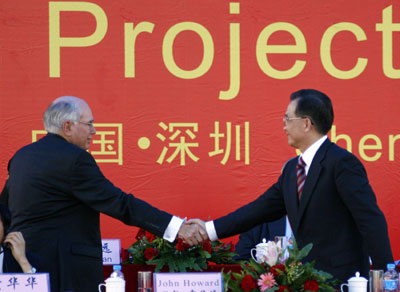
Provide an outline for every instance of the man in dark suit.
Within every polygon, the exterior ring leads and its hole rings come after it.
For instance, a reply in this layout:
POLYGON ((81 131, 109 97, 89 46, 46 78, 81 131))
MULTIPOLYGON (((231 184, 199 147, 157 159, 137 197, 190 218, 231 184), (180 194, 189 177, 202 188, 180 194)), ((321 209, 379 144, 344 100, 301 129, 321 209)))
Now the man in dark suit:
POLYGON ((183 224, 183 220, 160 210, 139 199, 120 190, 104 177, 92 156, 87 152, 92 138, 96 131, 93 125, 93 115, 86 102, 76 97, 62 97, 57 99, 49 106, 44 115, 44 123, 48 134, 38 141, 20 149, 12 158, 9 167, 9 178, 6 184, 5 196, 12 214, 11 229, 21 231, 26 240, 28 250, 39 255, 42 268, 40 272, 50 272, 51 288, 53 292, 64 291, 87 292, 97 291, 98 284, 103 281, 102 266, 102 252, 99 217, 101 212, 128 224, 143 228, 170 241, 174 240, 177 234, 191 245, 196 244, 207 238, 200 228, 183 224))
POLYGON ((236 260, 248 260, 251 256, 251 249, 256 247, 255 246, 263 241, 264 238, 267 241, 274 241, 275 236, 285 236, 287 232, 286 231, 287 224, 286 223, 286 216, 272 222, 266 222, 262 224, 258 225, 254 227, 248 231, 240 234, 239 239, 235 246, 235 254, 239 254, 233 258, 236 260))
MULTIPOLYGON (((374 269, 385 269, 387 263, 393 260, 385 217, 377 205, 375 195, 369 183, 365 169, 359 160, 353 155, 335 144, 330 142, 326 135, 331 128, 334 116, 331 101, 326 95, 318 91, 309 89, 293 93, 284 118, 284 130, 287 135, 289 145, 300 150, 302 155, 289 160, 286 164, 278 181, 256 200, 223 217, 206 223, 207 232, 211 240, 228 237, 245 231, 260 223, 275 220, 287 214, 297 242, 300 248, 311 242, 314 246, 305 261, 316 261, 315 267, 330 273, 340 280, 345 281, 359 271, 364 277, 368 277, 369 263, 368 257, 370 255, 374 269), (300 161, 302 165, 297 166, 300 161)), ((204 224, 200 219, 193 219, 192 223, 204 224)))

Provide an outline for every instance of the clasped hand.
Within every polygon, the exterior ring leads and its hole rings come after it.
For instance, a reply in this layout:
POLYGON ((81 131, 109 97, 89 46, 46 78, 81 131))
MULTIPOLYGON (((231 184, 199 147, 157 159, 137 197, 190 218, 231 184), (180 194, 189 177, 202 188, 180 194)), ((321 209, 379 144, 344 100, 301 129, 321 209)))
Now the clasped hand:
POLYGON ((204 221, 200 219, 191 219, 187 221, 186 221, 182 224, 178 233, 178 237, 182 239, 185 243, 189 244, 190 246, 197 245, 207 240, 208 240, 208 236, 205 225, 204 221))

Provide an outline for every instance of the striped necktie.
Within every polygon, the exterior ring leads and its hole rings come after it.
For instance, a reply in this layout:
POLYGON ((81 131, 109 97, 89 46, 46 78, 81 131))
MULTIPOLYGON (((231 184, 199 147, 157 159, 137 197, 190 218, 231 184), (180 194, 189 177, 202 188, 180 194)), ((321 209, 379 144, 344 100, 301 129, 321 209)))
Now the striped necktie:
POLYGON ((306 165, 302 157, 299 157, 297 167, 296 166, 297 172, 297 184, 298 196, 299 200, 300 200, 304 185, 306 177, 305 168, 306 165))

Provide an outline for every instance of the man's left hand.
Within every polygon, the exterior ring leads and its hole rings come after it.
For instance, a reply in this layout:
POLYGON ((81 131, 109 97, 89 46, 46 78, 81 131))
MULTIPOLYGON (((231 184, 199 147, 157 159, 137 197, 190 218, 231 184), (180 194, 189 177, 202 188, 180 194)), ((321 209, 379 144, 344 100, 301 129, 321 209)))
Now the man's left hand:
POLYGON ((200 244, 208 239, 208 236, 206 230, 202 228, 199 224, 191 224, 186 222, 182 224, 178 233, 178 237, 183 239, 183 241, 191 246, 200 244))

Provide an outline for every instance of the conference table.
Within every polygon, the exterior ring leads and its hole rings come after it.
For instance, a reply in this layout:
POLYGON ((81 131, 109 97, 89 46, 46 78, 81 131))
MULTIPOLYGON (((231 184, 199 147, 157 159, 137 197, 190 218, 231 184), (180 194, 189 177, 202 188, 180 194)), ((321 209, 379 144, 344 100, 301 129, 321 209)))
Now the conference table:
MULTIPOLYGON (((137 287, 138 271, 149 271, 154 272, 155 266, 151 265, 144 265, 128 264, 124 264, 126 265, 121 265, 124 276, 126 283, 126 292, 137 292, 137 287)), ((241 265, 209 265, 205 272, 221 272, 223 268, 224 272, 232 271, 239 273, 241 269, 241 265)), ((107 279, 113 271, 113 265, 109 265, 107 266, 103 266, 103 275, 104 279, 107 279)), ((167 267, 160 272, 168 272, 167 267)), ((397 264, 396 267, 400 271, 400 264, 397 264)))
MULTIPOLYGON (((121 265, 124 276, 126 283, 126 292, 137 292, 137 282, 138 275, 137 277, 139 271, 149 271, 154 272, 155 266, 149 265, 125 264, 121 265)), ((240 272, 241 268, 240 265, 209 265, 206 272, 219 272, 223 269, 225 273, 231 270, 234 272, 240 272)), ((113 271, 113 265, 103 266, 103 275, 104 279, 107 279, 113 271)), ((164 269, 160 272, 168 272, 168 269, 164 269)))

